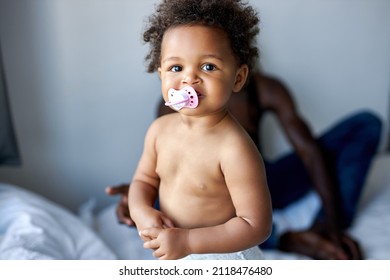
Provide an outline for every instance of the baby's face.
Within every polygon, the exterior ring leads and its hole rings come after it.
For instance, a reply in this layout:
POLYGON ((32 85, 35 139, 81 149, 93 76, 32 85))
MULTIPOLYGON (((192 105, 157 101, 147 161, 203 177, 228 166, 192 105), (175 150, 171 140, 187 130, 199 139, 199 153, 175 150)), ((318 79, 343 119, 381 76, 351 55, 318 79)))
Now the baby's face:
POLYGON ((232 92, 238 92, 245 83, 248 70, 246 65, 239 66, 234 56, 230 46, 230 42, 226 34, 220 29, 197 25, 192 26, 184 25, 168 29, 164 35, 161 48, 161 65, 158 70, 162 83, 162 93, 166 102, 168 100, 167 95, 169 89, 173 88, 177 90, 189 85, 194 88, 199 98, 199 106, 195 109, 190 109, 186 108, 181 110, 195 110, 198 112, 211 113, 225 108, 232 92))

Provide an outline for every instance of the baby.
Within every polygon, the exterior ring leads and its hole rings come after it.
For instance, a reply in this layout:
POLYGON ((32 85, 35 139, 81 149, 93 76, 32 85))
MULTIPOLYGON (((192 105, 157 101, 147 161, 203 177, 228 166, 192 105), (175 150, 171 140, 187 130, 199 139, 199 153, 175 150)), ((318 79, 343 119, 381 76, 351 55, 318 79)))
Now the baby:
POLYGON ((258 32, 258 18, 253 8, 236 0, 211 1, 207 0, 165 0, 157 7, 156 12, 150 18, 150 24, 144 34, 144 40, 152 46, 147 57, 150 72, 158 71, 162 85, 162 94, 166 104, 179 112, 162 116, 152 123, 145 137, 144 149, 133 178, 129 192, 129 208, 131 217, 135 223, 146 248, 153 249, 155 257, 161 259, 258 259, 262 257, 258 245, 266 240, 270 233, 272 218, 271 204, 261 155, 249 136, 228 111, 228 102, 231 95, 239 92, 245 84, 256 57, 255 37, 258 32), (158 195, 160 209, 152 207, 158 195))

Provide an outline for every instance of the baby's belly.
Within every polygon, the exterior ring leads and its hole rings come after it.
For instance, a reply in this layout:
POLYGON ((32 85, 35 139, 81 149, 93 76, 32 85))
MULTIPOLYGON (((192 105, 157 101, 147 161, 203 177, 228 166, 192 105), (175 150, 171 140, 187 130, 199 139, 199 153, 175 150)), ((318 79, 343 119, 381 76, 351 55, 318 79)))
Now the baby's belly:
POLYGON ((212 226, 224 223, 235 216, 235 210, 229 195, 223 194, 215 196, 216 195, 209 196, 206 194, 202 196, 184 193, 172 192, 168 192, 160 191, 160 203, 161 211, 171 219, 177 227, 186 228, 195 228, 212 226))

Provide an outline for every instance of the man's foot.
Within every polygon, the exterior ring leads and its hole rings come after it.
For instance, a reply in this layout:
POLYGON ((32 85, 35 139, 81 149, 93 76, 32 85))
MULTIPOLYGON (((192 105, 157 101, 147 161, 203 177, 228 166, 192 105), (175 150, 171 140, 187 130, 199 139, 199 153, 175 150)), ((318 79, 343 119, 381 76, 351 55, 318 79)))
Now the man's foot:
POLYGON ((341 248, 339 248, 327 239, 323 237, 314 231, 306 230, 308 231, 292 232, 287 232, 281 236, 279 245, 279 249, 283 251, 296 253, 310 257, 314 259, 329 260, 344 260, 348 259, 348 257, 341 248))

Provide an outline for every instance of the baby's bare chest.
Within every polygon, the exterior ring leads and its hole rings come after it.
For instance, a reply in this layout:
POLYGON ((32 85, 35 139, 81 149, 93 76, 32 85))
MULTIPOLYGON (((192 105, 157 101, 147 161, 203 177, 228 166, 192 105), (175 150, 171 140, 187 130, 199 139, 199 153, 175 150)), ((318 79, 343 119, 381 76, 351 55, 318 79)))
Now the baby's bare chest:
POLYGON ((159 194, 161 207, 170 217, 174 217, 182 222, 184 220, 177 217, 182 214, 176 214, 184 209, 203 209, 204 212, 216 212, 210 209, 211 205, 216 205, 221 201, 230 201, 230 196, 221 167, 218 152, 214 151, 210 151, 206 152, 201 149, 194 149, 191 151, 166 153, 167 151, 162 152, 158 159, 157 172, 160 178, 159 194))
POLYGON ((161 141, 157 147, 157 158, 156 171, 162 181, 173 183, 180 181, 195 182, 198 184, 202 185, 202 182, 212 182, 214 183, 221 180, 223 176, 221 169, 222 157, 223 149, 219 142, 211 137, 183 137, 177 136, 172 142, 172 138, 166 138, 166 141, 161 141))
POLYGON ((210 176, 221 170, 221 158, 218 149, 209 149, 206 145, 203 147, 198 144, 194 145, 181 143, 173 146, 168 146, 158 151, 156 170, 160 177, 167 178, 174 176, 210 176))

